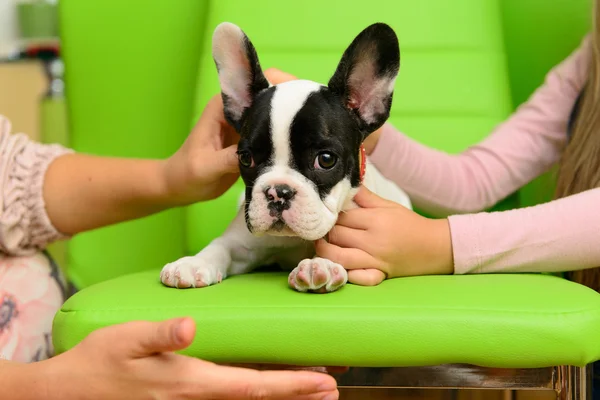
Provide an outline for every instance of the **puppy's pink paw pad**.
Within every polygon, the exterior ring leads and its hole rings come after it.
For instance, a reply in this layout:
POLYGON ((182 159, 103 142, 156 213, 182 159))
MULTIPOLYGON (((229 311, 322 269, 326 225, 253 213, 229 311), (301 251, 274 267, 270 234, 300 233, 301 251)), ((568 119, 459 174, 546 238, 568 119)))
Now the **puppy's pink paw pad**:
POLYGON ((347 273, 342 266, 326 259, 318 258, 313 259, 306 259, 300 262, 298 266, 291 272, 288 278, 289 286, 296 290, 301 292, 324 293, 333 292, 347 283, 347 273))
POLYGON ((298 284, 306 286, 309 286, 311 283, 310 276, 303 270, 299 270, 295 278, 295 280, 298 284))
POLYGON ((193 285, 197 288, 200 288, 208 286, 205 282, 204 282, 202 277, 200 277, 195 280, 195 285, 193 285))
POLYGON ((311 271, 312 281, 315 286, 322 286, 326 284, 330 278, 332 278, 340 273, 334 268, 330 269, 330 274, 328 274, 326 269, 321 269, 317 264, 311 264, 311 271))

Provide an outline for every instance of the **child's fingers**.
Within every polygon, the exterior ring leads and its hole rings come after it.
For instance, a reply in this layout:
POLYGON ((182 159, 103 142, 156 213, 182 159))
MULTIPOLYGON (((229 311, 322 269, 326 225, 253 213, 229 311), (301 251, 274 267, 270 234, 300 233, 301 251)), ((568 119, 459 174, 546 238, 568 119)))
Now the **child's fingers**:
POLYGON ((383 208, 394 207, 398 206, 398 204, 388 200, 384 199, 372 192, 367 188, 365 186, 361 186, 358 192, 354 198, 354 202, 362 208, 383 208))
POLYGON ((354 269, 377 268, 379 262, 372 256, 363 250, 352 248, 343 248, 331 243, 327 243, 323 238, 315 242, 316 253, 319 257, 327 259, 341 265, 348 270, 354 269))
POLYGON ((335 245, 345 248, 361 248, 368 243, 368 235, 365 230, 355 229, 339 225, 335 225, 331 230, 328 235, 328 242, 335 245))
POLYGON ((197 145, 206 145, 214 141, 215 139, 220 137, 223 125, 225 122, 222 99, 220 95, 215 95, 209 101, 203 111, 199 119, 193 128, 191 133, 195 138, 197 145))
POLYGON ((327 374, 317 372, 280 370, 258 371, 250 369, 220 366, 209 369, 205 369, 204 374, 205 381, 213 383, 210 388, 211 392, 207 393, 206 398, 225 399, 246 399, 250 398, 273 399, 324 399, 336 393, 337 384, 334 378, 327 374))
POLYGON ((219 174, 228 173, 239 174, 239 166, 237 152, 237 147, 238 146, 234 145, 216 152, 215 152, 209 168, 214 168, 214 171, 219 174))
POLYGON ((232 367, 255 369, 256 370, 302 370, 325 373, 334 374, 344 373, 348 371, 348 367, 335 366, 325 367, 316 367, 300 366, 285 364, 258 364, 254 363, 250 364, 238 363, 229 363, 227 364, 220 364, 220 365, 232 367))
POLYGON ((164 352, 170 352, 184 349, 191 344, 195 335, 196 329, 194 320, 187 318, 178 318, 160 322, 136 321, 114 326, 102 332, 104 334, 99 336, 107 347, 112 343, 110 335, 115 335, 126 339, 118 341, 121 348, 121 353, 131 357, 144 357, 154 354, 164 352))
POLYGON ((376 269, 356 269, 348 271, 348 281, 351 283, 363 286, 375 286, 379 284, 386 279, 386 275, 383 271, 376 269))
POLYGON ((340 213, 337 220, 336 225, 358 230, 367 230, 370 226, 373 221, 373 216, 371 215, 371 211, 366 209, 357 208, 346 211, 340 213))

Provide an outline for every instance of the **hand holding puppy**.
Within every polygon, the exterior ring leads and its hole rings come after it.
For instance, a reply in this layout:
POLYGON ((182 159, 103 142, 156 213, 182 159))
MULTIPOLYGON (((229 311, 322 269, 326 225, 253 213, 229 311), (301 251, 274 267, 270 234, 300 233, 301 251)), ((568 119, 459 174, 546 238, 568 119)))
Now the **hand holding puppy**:
POLYGON ((239 136, 231 126, 227 123, 223 114, 223 106, 221 94, 212 97, 192 131, 180 149, 164 163, 165 179, 174 198, 183 204, 215 199, 228 190, 239 177, 238 159, 236 153, 239 136))
POLYGON ((385 278, 422 275, 453 274, 453 260, 449 227, 446 219, 432 219, 426 218, 398 204, 381 198, 362 186, 354 200, 359 207, 340 214, 336 224, 329 234, 328 241, 321 239, 316 242, 317 255, 343 265, 349 272, 349 280, 354 283, 365 285, 377 285, 385 278))
POLYGON ((143 217, 174 207, 217 198, 232 186, 239 176, 238 160, 236 153, 239 136, 224 119, 221 95, 216 95, 209 102, 197 123, 179 150, 167 159, 141 159, 97 156, 79 153, 61 155, 50 163, 44 180, 43 197, 47 214, 54 227, 63 234, 71 235, 113 224, 143 217))
MULTIPOLYGON (((164 163, 165 180, 169 185, 172 194, 171 198, 176 199, 179 205, 202 201, 215 199, 227 191, 239 177, 239 167, 236 153, 239 136, 225 119, 223 109, 222 97, 219 93, 211 98, 194 128, 180 149, 164 163)), ((264 72, 270 83, 276 84, 297 79, 294 75, 272 68, 264 72)))

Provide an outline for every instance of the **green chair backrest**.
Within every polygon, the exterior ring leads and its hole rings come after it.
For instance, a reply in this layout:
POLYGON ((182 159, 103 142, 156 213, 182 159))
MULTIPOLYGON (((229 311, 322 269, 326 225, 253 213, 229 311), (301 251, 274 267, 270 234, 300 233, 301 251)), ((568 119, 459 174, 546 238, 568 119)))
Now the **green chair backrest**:
MULTIPOLYGON (((389 23, 399 34, 402 59, 391 118, 393 124, 408 135, 432 147, 455 153, 481 140, 539 85, 548 70, 573 50, 589 27, 589 0, 555 0, 550 3, 543 0, 374 0, 366 7, 350 7, 346 0, 283 2, 272 0, 204 0, 157 0, 152 2, 105 0, 60 0, 61 31, 66 68, 71 144, 76 150, 99 154, 162 158, 172 153, 182 141, 210 97, 219 92, 217 76, 210 52, 212 31, 221 21, 237 23, 249 36, 255 45, 264 68, 275 66, 304 78, 326 83, 336 66, 344 49, 359 32, 371 23, 379 21, 389 23)), ((239 181, 226 195, 217 200, 80 235, 70 242, 69 276, 81 287, 120 275, 160 266, 183 255, 197 252, 223 231, 236 211, 236 205, 243 186, 239 181)), ((521 201, 540 201, 535 183, 522 190, 521 201)), ((507 206, 519 206, 514 201, 507 206)))
MULTIPOLYGON (((65 60, 66 88, 69 115, 70 145, 77 151, 114 156, 143 157, 167 157, 178 148, 188 133, 194 99, 194 91, 203 29, 203 19, 208 2, 203 0, 155 0, 151 1, 89 0, 60 0, 59 7, 63 56, 65 60)), ((150 217, 102 229, 76 236, 69 244, 68 275, 79 288, 122 274, 160 267, 184 254, 184 209, 175 209, 150 217)))

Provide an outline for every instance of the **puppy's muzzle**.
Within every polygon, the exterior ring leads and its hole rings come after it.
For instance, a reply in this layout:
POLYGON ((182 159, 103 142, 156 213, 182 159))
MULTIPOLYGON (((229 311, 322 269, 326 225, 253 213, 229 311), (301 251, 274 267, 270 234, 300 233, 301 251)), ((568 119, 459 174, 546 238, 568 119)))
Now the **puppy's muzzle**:
POLYGON ((279 185, 270 186, 264 189, 264 193, 268 203, 268 208, 272 217, 280 216, 283 211, 289 209, 292 201, 296 195, 296 191, 289 186, 285 184, 277 184, 279 185))

